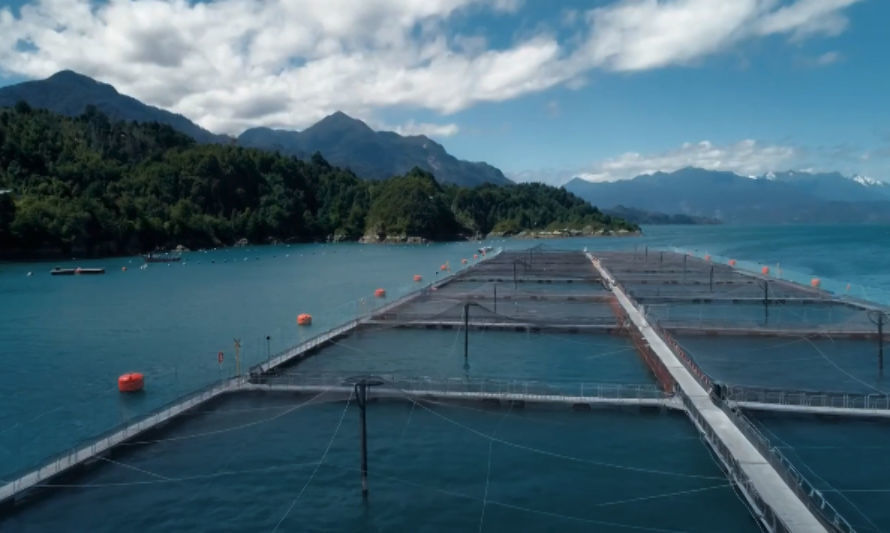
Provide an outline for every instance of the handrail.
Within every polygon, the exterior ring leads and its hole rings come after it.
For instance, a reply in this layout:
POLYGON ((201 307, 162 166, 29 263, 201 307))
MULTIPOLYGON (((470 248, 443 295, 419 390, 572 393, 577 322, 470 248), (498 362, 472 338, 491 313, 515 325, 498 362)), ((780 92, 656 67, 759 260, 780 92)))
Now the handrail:
POLYGON ((852 533, 856 530, 835 508, 824 496, 793 464, 777 447, 772 445, 768 438, 738 409, 721 404, 721 408, 734 421, 737 426, 763 455, 771 465, 819 520, 830 529, 836 531, 844 533, 852 533))
MULTIPOLYGON (((507 380, 478 378, 451 378, 420 376, 416 377, 408 377, 384 374, 376 376, 384 380, 383 388, 393 388, 408 392, 415 391, 474 392, 484 394, 531 394, 548 396, 571 396, 610 399, 667 399, 673 396, 653 384, 631 384, 595 383, 572 381, 507 380)), ((350 373, 314 374, 290 373, 272 374, 252 377, 250 384, 288 385, 328 387, 343 386, 350 373)))
POLYGON ((884 394, 799 390, 788 390, 732 385, 725 388, 724 399, 735 402, 752 402, 777 405, 855 409, 890 410, 890 395, 884 394))

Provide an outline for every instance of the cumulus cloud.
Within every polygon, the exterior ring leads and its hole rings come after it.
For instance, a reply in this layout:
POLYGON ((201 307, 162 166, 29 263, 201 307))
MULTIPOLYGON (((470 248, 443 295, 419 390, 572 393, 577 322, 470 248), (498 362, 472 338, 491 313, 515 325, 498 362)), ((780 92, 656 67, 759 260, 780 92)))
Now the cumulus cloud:
MULTIPOLYGON (((718 52, 742 40, 781 34, 797 40, 819 35, 837 35, 848 26, 843 10, 858 0, 616 0, 602 7, 565 16, 564 35, 551 35, 545 26, 530 34, 521 32, 506 46, 492 47, 483 36, 454 33, 452 21, 482 9, 500 15, 523 10, 522 0, 212 0, 197 2, 184 0, 32 0, 15 13, 9 8, 0 9, 0 70, 35 79, 67 68, 98 78, 139 99, 184 114, 209 129, 230 134, 260 124, 274 127, 301 128, 338 109, 371 120, 376 110, 396 106, 431 110, 446 115, 485 101, 501 101, 560 85, 579 87, 591 70, 640 70, 687 63, 718 52)), ((434 128, 430 124, 413 126, 446 135, 457 127, 434 128)))
POLYGON ((601 161, 587 171, 576 173, 577 176, 590 181, 614 181, 632 178, 642 174, 651 174, 658 171, 670 172, 686 167, 695 167, 713 170, 730 171, 743 175, 754 176, 784 168, 800 154, 796 148, 790 146, 762 144, 751 139, 725 145, 716 145, 706 140, 695 143, 685 143, 679 148, 660 153, 646 154, 629 152, 601 161))

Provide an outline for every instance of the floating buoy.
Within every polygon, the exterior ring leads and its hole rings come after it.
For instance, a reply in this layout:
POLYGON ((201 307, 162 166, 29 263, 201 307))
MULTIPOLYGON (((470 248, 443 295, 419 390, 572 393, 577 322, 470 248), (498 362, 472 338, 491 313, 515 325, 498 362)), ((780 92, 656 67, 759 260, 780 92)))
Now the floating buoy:
POLYGON ((80 267, 76 267, 74 270, 74 274, 76 275, 80 275, 82 271, 82 270, 80 267))
POLYGON ((122 266, 121 269, 122 272, 126 272, 127 271, 127 267, 126 266, 122 266))
POLYGON ((463 258, 465 259, 461 259, 461 263, 463 264, 467 264, 467 259, 463 258))
POLYGON ((413 277, 414 282, 421 282, 422 280, 422 276, 418 274, 415 274, 413 277))
POLYGON ((705 261, 710 262, 711 260, 711 256, 707 254, 704 257, 705 261))
POLYGON ((28 273, 27 271, 26 277, 30 277, 32 276, 32 272, 30 270, 28 273))
POLYGON ((813 288, 819 288, 821 284, 821 280, 818 278, 813 278, 810 283, 813 288))
POLYGON ((848 283, 846 286, 846 292, 849 292, 851 288, 851 285, 848 283))
POLYGON ((446 271, 448 268, 447 264, 443 264, 440 266, 440 270, 442 271, 446 271))
POLYGON ((140 373, 129 373, 121 375, 118 379, 119 392, 134 392, 141 391, 144 386, 144 376, 140 373))
POLYGON ((383 288, 379 288, 374 291, 374 293, 375 297, 380 298, 385 298, 386 294, 386 292, 383 288))
POLYGON ((728 263, 729 263, 730 266, 734 267, 736 264, 736 260, 734 259, 730 259, 728 263))
POLYGON ((762 267, 761 271, 763 275, 768 275, 770 271, 769 267, 765 266, 763 267, 762 267))
POLYGON ((473 254, 473 258, 474 260, 478 260, 479 256, 478 254, 473 254))
POLYGON ((302 313, 297 316, 297 324, 301 326, 306 326, 311 325, 312 321, 312 316, 307 313, 302 313))

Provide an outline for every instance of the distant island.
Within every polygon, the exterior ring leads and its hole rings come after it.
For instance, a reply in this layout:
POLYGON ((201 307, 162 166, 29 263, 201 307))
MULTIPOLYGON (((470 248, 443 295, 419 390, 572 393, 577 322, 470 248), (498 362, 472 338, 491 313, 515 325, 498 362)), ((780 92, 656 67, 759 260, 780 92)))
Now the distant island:
POLYGON ((432 174, 416 167, 403 175, 372 182, 328 163, 319 152, 304 160, 288 155, 227 144, 201 144, 165 124, 115 121, 93 107, 74 118, 20 104, 0 110, 0 258, 71 256, 126 255, 182 245, 191 249, 229 245, 245 240, 252 243, 336 241, 411 242, 518 235, 537 236, 630 234, 640 231, 637 225, 604 213, 565 190, 540 184, 484 184, 470 188, 437 182, 432 174))

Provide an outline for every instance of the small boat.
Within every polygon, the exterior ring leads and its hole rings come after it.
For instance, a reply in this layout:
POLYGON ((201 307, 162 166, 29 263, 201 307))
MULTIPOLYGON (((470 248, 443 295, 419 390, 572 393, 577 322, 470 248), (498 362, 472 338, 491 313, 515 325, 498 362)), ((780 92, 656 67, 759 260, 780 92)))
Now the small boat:
POLYGON ((177 253, 161 252, 163 253, 156 254, 150 253, 144 256, 145 262, 148 263, 166 263, 177 262, 181 260, 181 255, 177 253))
POLYGON ((483 255, 492 251, 494 247, 490 246, 483 246, 478 249, 479 253, 483 254, 483 255))
POLYGON ((57 276, 58 275, 88 275, 105 274, 105 268, 84 268, 80 267, 72 268, 64 268, 56 267, 50 271, 51 275, 57 276))

